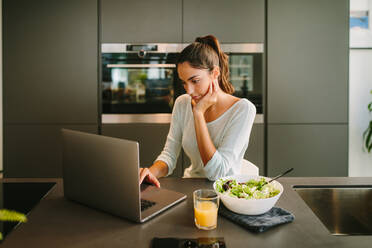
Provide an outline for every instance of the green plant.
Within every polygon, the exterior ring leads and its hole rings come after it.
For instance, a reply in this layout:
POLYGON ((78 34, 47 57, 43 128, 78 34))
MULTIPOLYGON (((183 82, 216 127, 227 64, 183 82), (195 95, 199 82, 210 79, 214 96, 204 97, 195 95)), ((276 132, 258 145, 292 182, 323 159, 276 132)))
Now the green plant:
MULTIPOLYGON (((0 210, 0 221, 14 221, 25 222, 27 221, 27 217, 23 214, 13 210, 1 209, 0 210)), ((0 234, 0 240, 4 239, 3 238, 1 231, 0 234)))
MULTIPOLYGON (((367 128, 363 134, 364 144, 365 148, 367 149, 368 153, 370 153, 372 149, 372 121, 371 119, 367 128)), ((371 101, 368 105, 368 109, 371 114, 372 111, 372 103, 371 101)), ((370 92, 372 95, 372 90, 370 92)))

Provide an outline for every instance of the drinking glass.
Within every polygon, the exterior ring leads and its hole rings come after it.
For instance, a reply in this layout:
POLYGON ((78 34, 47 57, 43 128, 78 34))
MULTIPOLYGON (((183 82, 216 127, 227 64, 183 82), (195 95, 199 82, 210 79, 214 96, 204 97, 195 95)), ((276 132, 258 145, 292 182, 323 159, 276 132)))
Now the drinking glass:
POLYGON ((200 229, 207 230, 211 230, 217 228, 217 222, 219 202, 219 197, 213 190, 207 189, 200 189, 193 192, 194 208, 194 217, 195 225, 200 229))

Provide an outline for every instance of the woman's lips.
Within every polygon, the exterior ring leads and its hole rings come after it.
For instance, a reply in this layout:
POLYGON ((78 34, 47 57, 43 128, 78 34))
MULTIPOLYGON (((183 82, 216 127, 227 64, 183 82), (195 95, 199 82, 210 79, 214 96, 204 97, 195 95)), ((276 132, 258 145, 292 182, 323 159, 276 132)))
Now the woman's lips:
POLYGON ((192 98, 193 100, 197 100, 201 97, 199 96, 193 96, 192 98))

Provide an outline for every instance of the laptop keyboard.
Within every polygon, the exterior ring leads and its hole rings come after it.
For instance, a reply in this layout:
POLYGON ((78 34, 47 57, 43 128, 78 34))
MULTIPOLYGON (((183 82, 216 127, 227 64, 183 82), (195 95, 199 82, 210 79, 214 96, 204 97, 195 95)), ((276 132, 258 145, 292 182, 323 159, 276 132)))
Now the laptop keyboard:
POLYGON ((151 207, 157 203, 150 201, 142 199, 141 200, 141 212, 151 207))

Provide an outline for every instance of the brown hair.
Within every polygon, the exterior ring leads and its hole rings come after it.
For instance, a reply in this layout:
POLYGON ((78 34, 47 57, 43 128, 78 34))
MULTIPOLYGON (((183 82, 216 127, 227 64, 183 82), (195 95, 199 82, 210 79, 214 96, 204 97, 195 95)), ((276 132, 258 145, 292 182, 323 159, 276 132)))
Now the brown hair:
POLYGON ((234 93, 234 88, 229 79, 228 56, 221 50, 220 45, 216 37, 212 35, 208 35, 203 37, 197 37, 194 42, 189 45, 183 49, 178 58, 177 65, 187 61, 192 67, 199 69, 207 69, 211 72, 214 68, 214 66, 219 66, 220 70, 220 74, 218 78, 219 85, 222 90, 227 93, 230 94, 234 93))

